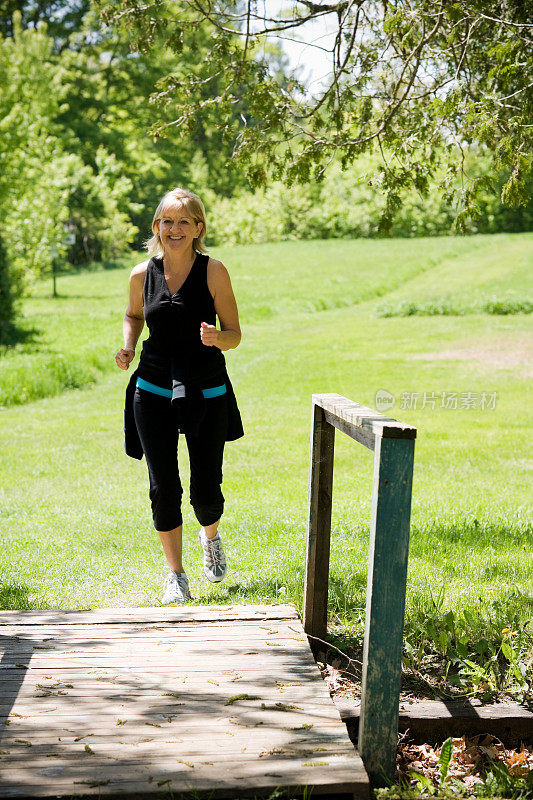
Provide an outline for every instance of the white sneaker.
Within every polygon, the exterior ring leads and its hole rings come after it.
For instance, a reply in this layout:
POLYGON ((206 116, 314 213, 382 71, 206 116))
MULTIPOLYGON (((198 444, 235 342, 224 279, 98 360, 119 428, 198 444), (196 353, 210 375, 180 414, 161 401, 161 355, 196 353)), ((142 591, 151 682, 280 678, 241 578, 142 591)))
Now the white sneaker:
POLYGON ((188 578, 185 573, 178 573, 171 571, 166 579, 165 586, 165 592, 161 602, 165 605, 175 602, 185 602, 192 599, 189 588, 188 578))
POLYGON ((208 539, 205 535, 203 527, 198 535, 203 549, 203 567, 205 575, 211 582, 216 583, 222 581, 226 574, 227 568, 225 554, 219 534, 217 534, 215 539, 208 539))

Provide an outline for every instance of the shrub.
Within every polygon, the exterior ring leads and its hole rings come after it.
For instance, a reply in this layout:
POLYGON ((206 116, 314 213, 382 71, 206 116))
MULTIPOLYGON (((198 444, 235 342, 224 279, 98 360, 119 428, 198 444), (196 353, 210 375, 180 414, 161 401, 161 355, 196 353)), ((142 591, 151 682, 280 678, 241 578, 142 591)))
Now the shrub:
POLYGON ((377 305, 374 312, 377 317, 411 316, 452 315, 456 316, 475 313, 482 313, 506 315, 523 313, 528 314, 533 313, 533 301, 526 299, 522 300, 505 298, 501 299, 493 298, 487 300, 477 301, 468 304, 451 297, 444 297, 422 301, 401 300, 396 302, 387 302, 377 305))

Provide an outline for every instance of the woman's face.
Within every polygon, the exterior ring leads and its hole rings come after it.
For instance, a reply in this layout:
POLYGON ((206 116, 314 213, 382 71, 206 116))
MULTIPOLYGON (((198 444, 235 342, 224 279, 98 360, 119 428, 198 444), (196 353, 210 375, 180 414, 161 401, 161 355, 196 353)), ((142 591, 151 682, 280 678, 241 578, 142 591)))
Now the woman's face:
POLYGON ((188 215, 184 206, 179 204, 174 204, 165 207, 160 220, 156 222, 164 253, 184 253, 188 252, 192 249, 194 239, 200 235, 202 228, 202 222, 197 223, 188 215))

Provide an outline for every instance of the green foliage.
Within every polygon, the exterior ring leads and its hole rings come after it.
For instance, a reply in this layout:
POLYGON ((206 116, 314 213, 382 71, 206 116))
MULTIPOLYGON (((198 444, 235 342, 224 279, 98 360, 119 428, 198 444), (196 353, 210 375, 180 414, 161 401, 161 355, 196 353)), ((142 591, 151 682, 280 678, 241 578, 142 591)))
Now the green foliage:
MULTIPOLYGON (((246 179, 225 167, 231 150, 217 124, 198 120, 185 139, 180 131, 163 140, 148 135, 155 114, 148 97, 165 74, 180 82, 197 65, 209 47, 208 36, 193 48, 184 45, 179 59, 161 41, 154 43, 150 56, 131 52, 131 37, 111 28, 104 28, 95 9, 85 0, 74 3, 58 0, 52 4, 21 3, 12 20, 4 20, 5 38, 0 40, 0 110, 2 117, 0 208, 4 210, 6 244, 11 262, 11 280, 20 275, 23 291, 29 291, 36 276, 60 269, 67 259, 76 264, 119 257, 136 238, 138 246, 149 234, 153 211, 165 191, 179 184, 229 193, 246 179), (49 212, 33 219, 25 207, 36 199, 49 212), (65 226, 75 235, 75 244, 66 245, 65 226)), ((172 107, 165 118, 172 121, 172 107)), ((6 12, 14 5, 8 0, 6 12)))
POLYGON ((435 0, 394 1, 386 3, 370 0, 348 6, 343 2, 324 5, 295 0, 289 12, 254 9, 254 24, 250 29, 245 5, 203 7, 184 2, 141 7, 136 0, 125 0, 119 5, 99 0, 106 20, 125 27, 145 53, 162 36, 168 47, 180 55, 187 49, 200 52, 207 36, 211 46, 179 81, 169 76, 156 97, 164 110, 174 104, 173 120, 162 118, 153 125, 158 136, 177 126, 190 133, 201 121, 221 128, 225 142, 234 144, 233 158, 244 168, 253 187, 265 184, 267 177, 287 183, 320 181, 331 163, 338 160, 345 169, 364 153, 380 155, 380 166, 376 175, 385 195, 380 230, 389 233, 406 194, 414 190, 425 197, 439 164, 447 165, 450 179, 461 184, 457 223, 460 228, 479 217, 485 194, 497 191, 498 180, 503 174, 502 202, 522 206, 531 195, 531 55, 530 22, 525 4, 492 2, 473 6, 441 4, 435 0), (297 34, 302 41, 311 41, 317 18, 328 20, 335 44, 331 44, 332 68, 320 86, 309 89, 295 72, 286 76, 271 67, 263 42, 276 31, 281 39, 297 34), (465 152, 472 146, 485 148, 490 158, 486 176, 472 175, 465 166, 465 152), (234 111, 245 100, 241 115, 234 111))
POLYGON ((511 798, 511 800, 527 800, 533 797, 533 770, 531 770, 525 775, 511 774, 506 764, 498 761, 493 761, 487 769, 484 781, 476 789, 476 796, 483 798, 511 798))
POLYGON ((453 753, 453 741, 451 737, 443 743, 439 759, 439 764, 440 778, 439 785, 442 786, 446 781, 453 753))
MULTIPOLYGON (((37 399, 55 396, 69 389, 91 386, 113 368, 109 343, 114 337, 117 315, 107 306, 102 308, 102 300, 109 302, 103 286, 113 279, 105 279, 118 269, 131 268, 130 259, 122 261, 98 266, 81 277, 82 286, 81 297, 75 292, 74 297, 64 298, 63 287, 71 282, 74 276, 61 276, 58 282, 60 296, 51 300, 48 286, 42 282, 37 284, 35 292, 38 296, 31 301, 33 312, 29 317, 24 316, 18 326, 19 342, 7 344, 0 348, 1 369, 0 386, 0 407, 31 403, 37 399), (86 335, 80 336, 80 320, 84 321, 86 335)), ((117 307, 125 303, 124 292, 118 291, 113 297, 117 307)))
MULTIPOLYGON (((231 198, 222 198, 211 192, 205 194, 210 220, 209 241, 214 244, 243 244, 292 239, 315 239, 368 237, 383 235, 383 216, 387 211, 387 181, 377 158, 363 157, 343 173, 338 164, 332 165, 322 181, 312 184, 286 186, 279 181, 252 192, 245 192, 231 198)), ((410 237, 452 234, 456 212, 456 195, 461 190, 458 183, 438 171, 426 193, 413 189, 405 192, 401 206, 395 209, 388 231, 392 236, 410 237), (438 188, 445 180, 449 183, 446 191, 438 188)), ((487 190, 479 199, 480 209, 478 218, 462 225, 467 233, 505 229, 526 230, 533 224, 533 199, 526 207, 516 210, 504 209, 495 195, 487 190)), ((469 158, 469 170, 481 174, 489 168, 486 154, 479 152, 469 158)))
POLYGON ((64 48, 70 34, 80 25, 81 21, 89 6, 89 0, 69 0, 65 3, 60 0, 2 0, 0 20, 0 35, 6 37, 14 35, 13 15, 18 11, 20 15, 20 22, 23 28, 36 28, 45 23, 54 41, 54 49, 58 51, 64 48))
POLYGON ((68 216, 68 186, 67 173, 73 159, 63 153, 54 131, 53 121, 64 95, 60 69, 51 62, 52 42, 43 30, 21 30, 20 13, 14 16, 14 37, 0 40, 0 131, 2 135, 0 139, 0 209, 3 226, 3 235, 10 266, 10 273, 14 291, 24 292, 36 276, 51 269, 54 255, 61 257, 65 252, 63 241, 63 224, 68 216))
MULTIPOLYGON (((494 798, 509 798, 509 800, 530 800, 533 796, 533 769, 525 775, 516 774, 511 772, 505 762, 487 758, 482 775, 471 791, 467 790, 459 781, 453 780, 446 784, 443 780, 436 787, 431 779, 424 775, 415 771, 411 771, 411 776, 415 779, 414 786, 405 785, 405 780, 388 788, 374 790, 375 796, 380 800, 415 800, 420 797, 431 797, 435 800, 454 800, 465 797, 494 798)), ((446 761, 450 750, 453 756, 453 740, 448 739, 442 746, 439 764, 442 771, 443 748, 447 747, 446 761)))
MULTIPOLYGON (((68 150, 79 155, 85 165, 97 172, 97 152, 103 148, 114 155, 121 174, 131 184, 127 194, 123 195, 118 205, 120 211, 126 213, 139 232, 134 244, 139 247, 149 235, 153 212, 163 194, 174 186, 184 185, 203 193, 206 188, 226 195, 245 183, 245 177, 227 167, 231 150, 217 121, 195 118, 186 134, 171 127, 175 110, 172 104, 165 104, 169 86, 180 85, 195 70, 210 46, 208 37, 197 36, 194 48, 185 40, 179 44, 179 55, 167 47, 163 33, 153 39, 150 53, 132 52, 131 36, 116 28, 102 25, 95 8, 91 8, 80 27, 69 39, 69 47, 62 55, 66 73, 67 101, 58 118, 68 150), (161 98, 161 118, 170 125, 166 138, 148 135, 155 119, 154 104, 149 99, 152 93, 161 98)), ((68 254, 72 261, 80 262, 99 257, 97 247, 86 253, 84 233, 80 229, 75 249, 68 254)), ((243 110, 240 106, 233 109, 236 116, 243 110)), ((211 90, 205 86, 206 98, 211 90)))
POLYGON ((436 660, 443 664, 447 683, 466 695, 481 695, 484 701, 489 701, 504 692, 523 702, 533 700, 533 651, 527 623, 523 623, 518 608, 527 600, 519 590, 515 589, 502 600, 498 599, 488 605, 480 603, 475 612, 464 609, 458 614, 452 610, 444 611, 444 591, 432 599, 432 607, 421 614, 416 623, 411 623, 405 637, 404 650, 404 666, 417 675, 428 669, 428 665, 436 660))
POLYGON ((13 359, 4 353, 2 361, 2 378, 0 390, 0 406, 18 405, 34 401, 37 399, 56 395, 68 389, 79 388, 93 384, 105 369, 105 361, 89 348, 82 346, 78 348, 79 356, 74 352, 55 353, 28 355, 23 359, 13 359))
POLYGON ((377 317, 414 316, 452 315, 457 316, 475 313, 484 313, 502 315, 506 315, 523 313, 528 314, 533 313, 533 299, 512 299, 504 297, 500 298, 493 297, 485 300, 468 301, 450 297, 442 297, 434 300, 418 301, 401 300, 396 302, 385 302, 376 306, 375 313, 377 317))
POLYGON ((450 736, 442 745, 438 763, 439 763, 439 777, 437 787, 435 787, 432 781, 426 776, 413 770, 410 773, 411 777, 415 778, 417 790, 425 794, 433 795, 444 789, 448 775, 449 769, 453 754, 453 740, 450 736))
MULTIPOLYGON (((62 269, 67 259, 74 264, 118 258, 134 242, 138 247, 149 234, 153 210, 163 193, 174 185, 188 185, 205 197, 210 216, 210 242, 224 244, 392 234, 396 236, 427 236, 451 231, 459 195, 470 211, 458 220, 466 232, 529 229, 533 221, 531 203, 510 211, 494 198, 503 186, 505 199, 517 203, 532 191, 526 156, 515 159, 510 183, 507 166, 514 157, 513 136, 501 143, 497 175, 491 162, 494 149, 485 119, 485 143, 463 161, 475 190, 456 167, 460 152, 447 142, 418 147, 425 128, 415 113, 411 121, 398 109, 398 125, 417 125, 417 134, 385 135, 380 145, 386 161, 365 146, 343 142, 344 133, 371 128, 376 119, 376 104, 370 93, 357 93, 341 80, 337 99, 329 92, 319 111, 308 118, 314 134, 305 146, 291 131, 295 97, 300 112, 311 113, 302 83, 290 72, 286 57, 274 41, 242 43, 240 36, 219 31, 213 39, 209 26, 199 23, 191 6, 159 5, 147 28, 141 8, 133 28, 143 30, 138 50, 132 49, 131 27, 103 26, 96 8, 84 0, 35 3, 6 1, 0 41, 0 207, 14 308, 18 297, 29 291, 36 278, 62 269), (253 183, 277 176, 267 189, 250 194, 244 170, 231 153, 244 154, 257 136, 247 167, 253 183), (270 136, 280 129, 286 134, 280 157, 270 158, 270 136), (447 152, 453 163, 447 171, 436 166, 447 152), (75 243, 66 245, 65 228, 75 233, 75 243), (326 157, 332 162, 325 173, 320 165, 326 157), (338 128, 333 146, 330 140, 332 124, 338 128), (312 182, 304 188, 297 183, 302 179, 312 182)), ((398 7, 383 19, 384 28, 403 31, 404 42, 413 40, 418 26, 398 7)), ((363 74, 379 53, 377 28, 360 49, 362 86, 369 90, 375 78, 363 74)), ((455 89, 442 101, 447 115, 462 101, 455 89)), ((523 79, 511 61, 507 65, 507 81, 523 79)), ((502 64, 509 44, 505 39, 494 55, 502 64)))
POLYGON ((100 145, 95 154, 95 171, 86 165, 81 165, 70 176, 71 181, 69 197, 69 220, 76 232, 76 243, 69 251, 69 258, 75 263, 97 261, 113 261, 126 253, 139 230, 130 221, 129 212, 141 207, 129 200, 132 189, 132 183, 123 173, 122 168, 115 156, 100 145))
POLYGON ((50 273, 67 260, 68 249, 65 229, 74 227, 78 234, 77 242, 85 258, 115 258, 126 251, 136 232, 128 214, 138 207, 128 198, 133 185, 124 175, 118 160, 101 145, 94 153, 94 166, 84 163, 80 154, 69 151, 70 140, 59 120, 67 105, 70 79, 69 58, 54 53, 55 44, 45 27, 23 29, 19 11, 13 18, 13 36, 0 40, 0 164, 0 210, 2 218, 2 233, 9 265, 8 271, 11 303, 11 317, 16 307, 16 299, 28 293, 36 279, 50 273))
POLYGON ((533 300, 523 299, 525 300, 515 300, 492 298, 482 304, 481 310, 490 314, 497 314, 504 315, 520 313, 524 313, 528 314, 533 312, 533 300))

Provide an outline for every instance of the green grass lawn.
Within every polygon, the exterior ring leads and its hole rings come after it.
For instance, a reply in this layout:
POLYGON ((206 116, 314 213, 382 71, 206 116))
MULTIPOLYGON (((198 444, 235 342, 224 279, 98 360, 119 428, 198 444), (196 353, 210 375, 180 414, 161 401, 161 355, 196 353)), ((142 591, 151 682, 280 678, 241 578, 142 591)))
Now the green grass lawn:
MULTIPOLYGON (((202 578, 197 523, 185 502, 185 558, 194 598, 201 603, 302 601, 304 564, 311 393, 336 392, 374 408, 377 390, 390 390, 397 400, 388 414, 417 427, 406 632, 422 637, 428 614, 469 611, 478 637, 530 620, 533 607, 533 571, 530 493, 532 456, 527 446, 530 431, 531 317, 524 314, 378 318, 375 307, 385 300, 527 294, 527 270, 533 263, 532 234, 457 238, 305 242, 220 249, 216 254, 230 269, 242 316, 243 341, 226 357, 243 416, 246 437, 227 446, 223 487, 227 504, 222 529, 230 567, 225 583, 215 587, 202 578), (442 393, 458 393, 458 409, 440 407, 442 393), (469 396, 475 407, 459 407, 469 396), (489 406, 479 406, 484 392, 489 406)), ((4 546, 0 558, 0 608, 69 608, 158 604, 166 567, 149 514, 146 466, 123 455, 122 428, 123 393, 128 376, 114 368, 113 354, 120 345, 128 272, 126 268, 62 276, 57 283, 61 297, 52 301, 49 284, 42 284, 25 306, 25 327, 35 332, 25 342, 2 352, 0 361, 1 447, 0 521, 4 546)), ((332 621, 358 634, 364 610, 373 454, 339 433, 336 444, 330 593, 332 621)), ((187 476, 186 451, 181 446, 183 473, 187 476)), ((531 644, 522 632, 523 650, 531 644)))

